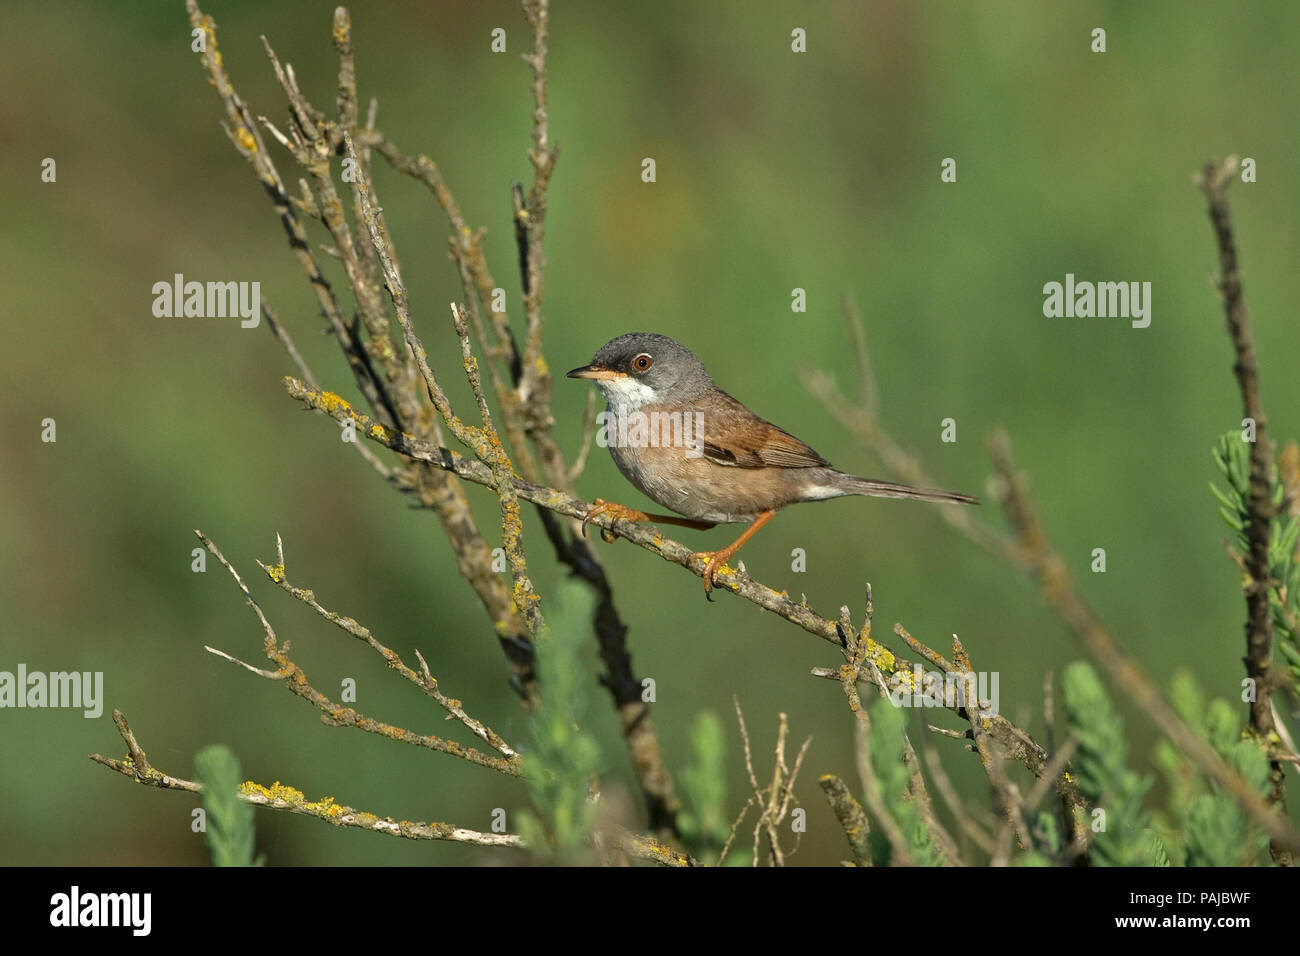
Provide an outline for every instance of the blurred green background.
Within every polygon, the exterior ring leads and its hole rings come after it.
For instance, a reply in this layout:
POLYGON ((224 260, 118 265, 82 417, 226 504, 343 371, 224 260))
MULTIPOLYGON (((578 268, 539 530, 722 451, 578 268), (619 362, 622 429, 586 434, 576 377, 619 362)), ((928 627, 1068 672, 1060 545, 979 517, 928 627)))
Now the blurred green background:
MULTIPOLYGON (((986 495, 985 434, 1005 425, 1055 544, 1114 633, 1160 682, 1187 666, 1211 695, 1237 699, 1244 607, 1208 485, 1213 440, 1241 419, 1220 303, 1207 278, 1217 261, 1202 197, 1189 178, 1206 158, 1235 152, 1257 160, 1260 182, 1230 191, 1273 438, 1300 435, 1296 297, 1299 7, 1293 3, 599 3, 556 2, 551 23, 551 135, 561 146, 547 226, 547 358, 557 371, 585 363, 605 340, 631 329, 665 332, 695 349, 721 385, 852 473, 880 474, 879 466, 798 384, 797 365, 822 366, 852 395, 853 366, 838 299, 857 296, 880 383, 884 424, 948 487, 986 495), (1142 331, 1121 320, 1044 318, 1041 287, 1065 277, 1152 282, 1153 323, 1142 331), (1108 573, 1087 573, 1091 548, 1107 548, 1108 573), (939 442, 942 418, 958 420, 958 443, 939 442), (1107 29, 1108 53, 1089 52, 1092 28, 1107 29), (942 158, 957 159, 958 183, 940 183, 942 158), (792 28, 807 29, 808 53, 790 52, 792 28), (807 289, 808 312, 790 312, 793 288, 807 289), (657 160, 658 182, 640 182, 645 156, 657 160)), ((7 863, 205 864, 202 840, 188 829, 194 799, 145 789, 88 762, 86 754, 123 752, 108 711, 122 708, 158 768, 186 777, 201 746, 228 743, 249 775, 390 816, 489 828, 492 809, 525 806, 523 785, 450 758, 321 724, 306 703, 202 651, 208 643, 257 663, 262 632, 224 570, 191 573, 192 528, 203 528, 239 567, 306 672, 324 689, 355 677, 365 712, 439 733, 425 701, 369 653, 258 578, 282 533, 293 579, 406 655, 420 647, 445 689, 513 740, 525 730, 499 650, 435 523, 381 483, 324 418, 304 414, 279 383, 293 367, 264 327, 242 331, 235 320, 154 319, 151 286, 180 272, 193 279, 258 280, 326 388, 355 393, 265 195, 217 125, 222 108, 194 53, 182 2, 146 4, 7 2, 0 58, 6 332, 0 542, 0 669, 105 671, 105 715, 94 721, 68 710, 0 711, 0 860, 7 863), (58 444, 38 440, 44 417, 58 420, 58 444), (57 160, 58 183, 39 181, 44 157, 57 160)), ((1002 711, 1041 735, 1043 675, 1082 655, 1028 580, 951 532, 926 504, 847 499, 785 511, 742 554, 750 573, 832 615, 845 603, 859 620, 864 580, 874 585, 878 635, 897 622, 941 650, 959 633, 979 669, 1000 671, 1002 711), (808 573, 790 571, 794 547, 808 550, 808 573)), ((826 771, 854 780, 851 719, 839 688, 807 672, 839 661, 832 647, 726 594, 706 605, 700 581, 625 543, 598 544, 628 620, 636 670, 657 680, 656 720, 673 770, 685 765, 691 721, 708 709, 726 724, 733 810, 746 793, 731 697, 741 700, 765 779, 780 711, 796 741, 814 735, 797 791, 810 824, 794 863, 832 863, 848 854, 815 780, 826 771)), ((530 180, 528 28, 515 2, 371 3, 352 10, 362 102, 379 97, 379 124, 405 150, 435 157, 472 224, 486 226, 489 263, 520 317, 508 184, 530 180), (492 28, 507 30, 508 54, 489 52, 492 28)), ((254 113, 282 122, 286 108, 257 37, 265 33, 317 106, 333 112, 336 81, 330 3, 209 1, 226 67, 254 113)), ((377 186, 400 251, 418 326, 438 368, 456 369, 446 303, 460 295, 441 213, 425 190, 376 161, 377 186)), ((272 864, 492 864, 518 859, 500 851, 387 839, 259 811, 258 848, 272 864)), ((593 688, 591 731, 602 743, 611 787, 633 779, 604 690, 593 688)), ((580 492, 643 505, 601 449, 595 449, 580 492)), ((561 442, 576 451, 587 386, 558 379, 554 404, 561 442)), ((938 739, 947 768, 968 800, 987 806, 987 786, 975 758, 938 739)), ((543 596, 558 577, 534 514, 524 538, 543 596)), ((1138 766, 1148 767, 1153 735, 1122 699, 1138 766)), ((680 535, 699 549, 722 546, 734 528, 680 535)), ((497 526, 492 496, 470 487, 482 528, 497 526)))

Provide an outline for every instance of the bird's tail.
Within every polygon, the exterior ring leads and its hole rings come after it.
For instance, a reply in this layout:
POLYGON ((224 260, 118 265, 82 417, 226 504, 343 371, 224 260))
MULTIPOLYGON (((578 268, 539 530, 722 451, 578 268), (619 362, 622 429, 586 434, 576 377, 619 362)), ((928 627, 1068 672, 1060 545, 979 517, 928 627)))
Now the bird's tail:
POLYGON ((868 479, 837 472, 838 478, 837 483, 845 494, 890 498, 913 499, 941 502, 954 502, 979 505, 980 501, 976 497, 956 492, 937 489, 919 488, 899 483, 873 479, 868 479))

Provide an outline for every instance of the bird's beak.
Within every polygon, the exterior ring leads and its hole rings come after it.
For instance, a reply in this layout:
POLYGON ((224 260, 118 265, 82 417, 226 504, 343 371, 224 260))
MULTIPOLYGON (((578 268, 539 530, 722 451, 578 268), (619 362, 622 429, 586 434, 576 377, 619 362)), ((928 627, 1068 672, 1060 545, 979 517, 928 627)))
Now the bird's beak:
POLYGON ((577 368, 566 373, 566 377, 571 378, 597 380, 606 380, 626 377, 626 373, 596 365, 589 365, 577 368))

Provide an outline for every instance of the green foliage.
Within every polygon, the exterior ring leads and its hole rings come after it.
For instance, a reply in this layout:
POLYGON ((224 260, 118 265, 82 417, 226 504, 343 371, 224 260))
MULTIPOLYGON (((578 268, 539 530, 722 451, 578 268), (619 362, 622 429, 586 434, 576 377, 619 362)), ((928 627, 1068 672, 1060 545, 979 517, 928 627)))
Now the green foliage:
MULTIPOLYGON (((1186 866, 1235 866, 1252 862, 1267 846, 1266 836, 1251 829, 1247 818, 1235 799, 1221 792, 1217 784, 1211 783, 1208 791, 1190 800, 1185 812, 1186 866)), ((1221 698, 1209 703, 1205 718, 1198 729, 1220 756, 1261 796, 1268 791, 1270 770, 1267 758, 1259 746, 1249 739, 1243 739, 1243 721, 1238 709, 1221 698)))
MULTIPOLYGON (((1294 679, 1300 682, 1300 638, 1292 623, 1300 619, 1300 561, 1296 561, 1296 547, 1300 537, 1300 518, 1279 511, 1271 521, 1269 540, 1269 573, 1274 583, 1269 592, 1269 606, 1277 651, 1282 656, 1294 679)), ((1220 513, 1232 532, 1232 544, 1240 554, 1247 554, 1248 546, 1245 531, 1249 518, 1248 500, 1250 471, 1250 444, 1242 440, 1238 432, 1230 432, 1221 436, 1214 450, 1214 459, 1227 484, 1226 490, 1221 490, 1211 482, 1211 491, 1220 503, 1220 513)), ((1276 510, 1284 502, 1285 490, 1274 467, 1270 478, 1272 501, 1276 510)))
POLYGON ((1079 745, 1076 761, 1079 788, 1093 806, 1104 813, 1104 818, 1094 817, 1092 857, 1094 864, 1121 866, 1167 864, 1163 848, 1148 827, 1149 818, 1142 806, 1142 799, 1151 781, 1127 769, 1127 743, 1122 722, 1093 668, 1086 663, 1077 662, 1067 667, 1063 676, 1063 697, 1067 722, 1079 745))
POLYGON ((1205 794, 1193 799, 1188 809, 1186 820, 1187 853, 1186 866, 1233 866, 1239 864, 1245 847, 1246 829, 1244 817, 1234 802, 1215 795, 1205 794))
MULTIPOLYGON (((902 834, 914 865, 939 866, 945 863, 910 791, 910 773, 903 759, 903 735, 905 720, 902 710, 882 696, 871 705, 869 738, 870 762, 884 804, 902 834)), ((888 865, 893 849, 876 825, 870 835, 873 860, 876 865, 888 865)))
MULTIPOLYGON (((726 805, 727 792, 725 759, 726 753, 724 728, 718 716, 705 710, 697 715, 691 731, 691 761, 680 775, 685 805, 677 820, 688 850, 695 858, 708 863, 716 863, 730 831, 726 805)), ((738 862, 736 856, 729 856, 728 863, 738 862)))
MULTIPOLYGON (((1152 814, 1156 827, 1173 847, 1174 865, 1182 865, 1178 858, 1177 837, 1185 820, 1190 803, 1203 789, 1201 780, 1192 765, 1172 743, 1163 738, 1155 744, 1154 761, 1165 777, 1168 793, 1165 808, 1152 814)), ((1206 736, 1207 706, 1202 691, 1190 672, 1180 669, 1172 677, 1170 687, 1170 701, 1179 718, 1200 736, 1206 736)))
MULTIPOLYGON (((1162 739, 1156 750, 1157 762, 1167 777, 1170 795, 1165 807, 1151 814, 1152 827, 1148 828, 1139 804, 1146 785, 1125 768, 1124 730, 1094 672, 1084 663, 1067 668, 1065 694, 1067 715, 1073 733, 1080 737, 1079 784, 1086 797, 1107 812, 1107 831, 1122 827, 1118 836, 1109 832, 1094 834, 1093 863, 1117 865, 1236 866, 1257 862, 1267 847, 1267 837, 1252 826, 1235 799, 1221 791, 1217 784, 1206 780, 1174 746, 1162 739), (1091 728, 1085 739, 1080 727, 1091 728)), ((1206 740, 1257 793, 1264 795, 1269 787, 1269 763, 1263 751, 1252 741, 1243 738, 1241 712, 1222 698, 1208 701, 1189 673, 1180 670, 1171 681, 1170 699, 1181 720, 1206 740)))
POLYGON ((530 717, 532 749, 527 755, 525 775, 534 811, 520 813, 520 832, 535 853, 559 863, 584 861, 596 815, 596 806, 589 797, 590 785, 601 769, 602 758, 599 745, 591 733, 582 731, 592 680, 582 654, 589 641, 594 597, 587 587, 568 579, 557 586, 555 599, 548 604, 548 624, 536 640, 537 664, 542 703, 530 717))
POLYGON ((1164 844, 1155 830, 1151 828, 1145 828, 1142 833, 1141 842, 1144 853, 1151 866, 1166 867, 1172 865, 1164 844))
POLYGON ((234 753, 225 745, 212 745, 201 750, 195 757, 196 774, 203 787, 202 797, 205 813, 205 839, 213 866, 225 867, 262 865, 263 858, 253 859, 254 843, 254 808, 238 798, 242 777, 240 765, 234 753))

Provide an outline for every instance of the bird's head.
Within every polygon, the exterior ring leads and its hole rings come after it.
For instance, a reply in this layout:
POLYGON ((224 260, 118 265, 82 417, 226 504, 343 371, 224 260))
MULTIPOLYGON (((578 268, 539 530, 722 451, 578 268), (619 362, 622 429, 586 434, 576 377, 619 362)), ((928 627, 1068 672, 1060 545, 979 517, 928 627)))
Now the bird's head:
POLYGON ((669 337, 653 333, 636 332, 622 335, 610 341, 598 350, 590 364, 569 371, 566 377, 592 380, 597 386, 613 410, 630 411, 647 404, 677 405, 690 401, 711 387, 712 381, 699 359, 688 349, 669 337))

